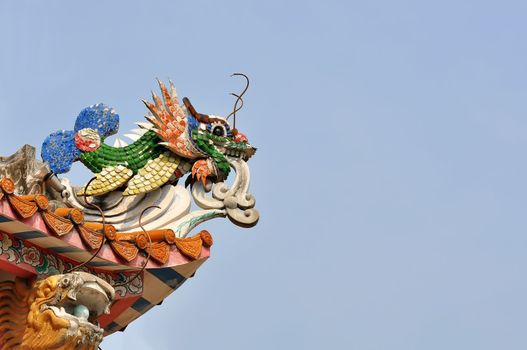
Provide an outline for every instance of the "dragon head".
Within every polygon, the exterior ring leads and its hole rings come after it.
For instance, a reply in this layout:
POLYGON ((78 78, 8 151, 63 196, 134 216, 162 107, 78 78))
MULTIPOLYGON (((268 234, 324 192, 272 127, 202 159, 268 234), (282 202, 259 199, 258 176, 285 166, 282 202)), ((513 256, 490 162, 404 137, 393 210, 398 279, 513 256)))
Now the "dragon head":
POLYGON ((12 348, 40 350, 49 349, 85 349, 89 350, 96 349, 102 340, 103 336, 103 329, 98 326, 97 318, 104 313, 108 313, 115 294, 114 289, 108 283, 97 277, 84 272, 73 272, 67 274, 51 276, 35 282, 32 287, 26 286, 21 280, 17 280, 10 289, 5 281, 2 289, 3 297, 13 300, 12 305, 3 305, 2 314, 9 315, 6 323, 1 325, 10 329, 0 336, 0 344, 12 348))
POLYGON ((236 129, 231 127, 226 118, 218 116, 199 113, 194 108, 189 99, 185 97, 183 102, 191 117, 189 120, 189 127, 191 130, 192 139, 197 148, 208 156, 209 168, 215 169, 215 175, 218 180, 222 180, 226 179, 230 171, 229 161, 238 160, 248 161, 255 153, 257 149, 250 144, 247 137, 236 129))

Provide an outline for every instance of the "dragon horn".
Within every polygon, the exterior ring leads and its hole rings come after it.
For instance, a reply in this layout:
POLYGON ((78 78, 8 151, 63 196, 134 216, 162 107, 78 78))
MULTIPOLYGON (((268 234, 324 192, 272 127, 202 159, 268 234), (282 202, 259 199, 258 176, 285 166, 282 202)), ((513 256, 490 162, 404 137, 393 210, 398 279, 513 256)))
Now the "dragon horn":
POLYGON ((203 114, 196 112, 190 101, 187 97, 183 97, 183 102, 190 114, 201 123, 209 124, 210 120, 210 119, 208 115, 203 114))

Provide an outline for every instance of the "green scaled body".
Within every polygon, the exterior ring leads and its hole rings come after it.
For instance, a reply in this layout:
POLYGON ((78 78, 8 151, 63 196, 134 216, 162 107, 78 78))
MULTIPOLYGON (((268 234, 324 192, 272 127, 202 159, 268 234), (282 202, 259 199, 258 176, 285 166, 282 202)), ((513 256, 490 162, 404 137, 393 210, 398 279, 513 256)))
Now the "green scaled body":
POLYGON ((199 133, 197 129, 193 129, 192 132, 192 138, 195 143, 199 149, 209 155, 214 161, 216 165, 221 172, 226 178, 230 171, 230 167, 228 162, 226 158, 222 153, 218 151, 214 145, 214 141, 221 143, 226 143, 227 139, 223 137, 216 136, 211 134, 207 134, 199 133), (210 142, 213 141, 213 143, 210 142))
POLYGON ((80 161, 94 173, 100 173, 105 167, 112 166, 122 165, 131 170, 137 175, 138 170, 144 167, 150 159, 155 159, 167 149, 158 143, 162 142, 155 132, 149 130, 136 141, 130 145, 120 148, 110 146, 102 142, 100 148, 93 152, 86 152, 81 154, 80 161))

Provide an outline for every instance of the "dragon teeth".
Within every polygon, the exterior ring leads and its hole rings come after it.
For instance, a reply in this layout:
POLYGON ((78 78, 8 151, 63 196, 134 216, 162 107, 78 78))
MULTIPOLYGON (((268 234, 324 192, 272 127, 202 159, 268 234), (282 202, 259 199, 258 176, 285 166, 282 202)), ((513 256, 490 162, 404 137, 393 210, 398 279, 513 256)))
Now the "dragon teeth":
POLYGON ((239 157, 243 154, 239 151, 229 149, 228 148, 225 152, 226 155, 229 156, 235 157, 239 157))

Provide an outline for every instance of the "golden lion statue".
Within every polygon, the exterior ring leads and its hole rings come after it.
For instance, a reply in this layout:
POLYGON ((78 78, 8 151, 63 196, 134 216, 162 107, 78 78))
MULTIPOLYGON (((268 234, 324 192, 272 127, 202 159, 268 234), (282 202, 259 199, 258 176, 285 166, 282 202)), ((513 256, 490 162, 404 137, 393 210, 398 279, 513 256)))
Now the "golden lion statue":
POLYGON ((103 337, 103 331, 96 320, 102 313, 109 313, 110 307, 115 295, 113 287, 106 282, 95 276, 84 272, 74 272, 61 275, 55 275, 35 282, 30 286, 22 279, 0 282, 0 349, 43 350, 55 349, 66 350, 96 350, 103 337))

